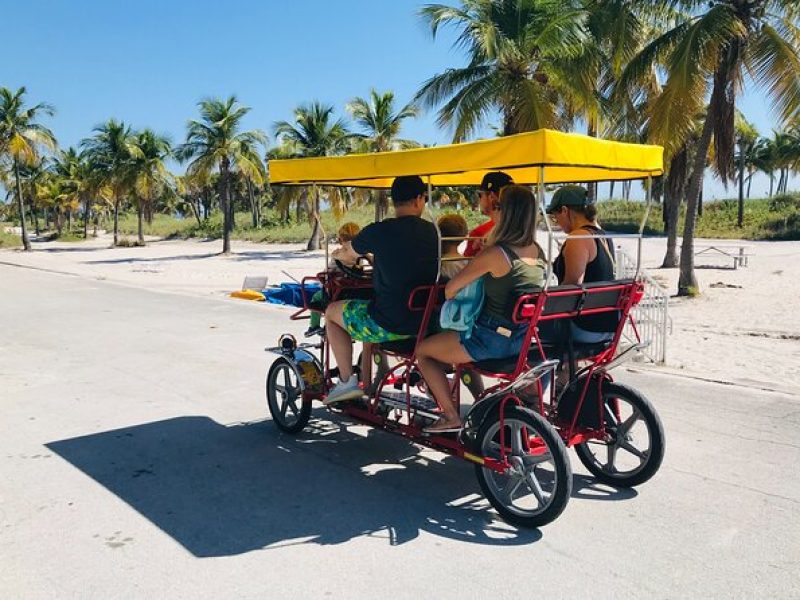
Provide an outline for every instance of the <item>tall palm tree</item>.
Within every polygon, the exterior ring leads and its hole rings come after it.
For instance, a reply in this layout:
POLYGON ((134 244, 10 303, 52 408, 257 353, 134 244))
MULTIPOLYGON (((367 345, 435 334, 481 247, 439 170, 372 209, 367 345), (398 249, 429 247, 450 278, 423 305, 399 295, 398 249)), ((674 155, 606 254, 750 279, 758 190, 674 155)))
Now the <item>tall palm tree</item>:
POLYGON ((138 245, 144 245, 143 226, 143 217, 145 208, 149 208, 156 197, 163 194, 169 186, 174 186, 175 180, 167 168, 165 162, 172 154, 171 144, 168 137, 154 133, 151 129, 145 129, 133 137, 137 152, 130 162, 130 177, 133 183, 133 194, 136 201, 138 222, 138 245))
POLYGON ((24 97, 27 89, 23 86, 15 92, 0 86, 0 155, 8 156, 13 168, 18 208, 21 226, 21 237, 24 250, 30 252, 31 246, 27 232, 25 220, 25 210, 20 173, 20 165, 35 163, 41 148, 53 150, 57 146, 54 134, 38 122, 40 115, 53 115, 55 111, 49 104, 41 103, 26 107, 24 97))
POLYGON ((735 104, 745 73, 766 90, 777 113, 785 124, 800 113, 800 32, 796 0, 715 0, 711 2, 696 0, 663 0, 668 4, 684 9, 689 15, 648 44, 627 66, 622 78, 630 81, 652 68, 653 63, 664 65, 668 77, 663 92, 653 104, 649 128, 651 138, 664 144, 669 154, 682 144, 692 129, 694 116, 702 110, 710 87, 710 99, 691 167, 687 196, 687 212, 684 226, 678 294, 685 295, 696 292, 698 287, 694 269, 694 236, 698 205, 708 150, 713 136, 715 168, 724 183, 733 178, 735 104))
POLYGON ((427 108, 444 103, 438 114, 438 124, 454 129, 453 141, 459 142, 467 138, 482 124, 499 112, 502 122, 502 135, 510 134, 559 125, 559 105, 565 90, 574 84, 572 69, 565 71, 562 67, 583 54, 588 34, 585 28, 586 12, 578 0, 461 0, 459 8, 435 3, 424 6, 419 13, 435 37, 440 27, 449 25, 457 28, 458 36, 454 46, 467 50, 469 63, 464 67, 448 69, 424 82, 415 99, 427 108))
MULTIPOLYGON (((372 88, 368 99, 357 97, 347 104, 346 108, 356 123, 362 130, 360 134, 362 143, 358 145, 368 152, 381 152, 420 146, 416 141, 398 138, 403 120, 416 117, 420 110, 412 103, 408 103, 395 112, 394 103, 394 93, 390 91, 379 93, 372 88)), ((386 190, 379 190, 375 205, 375 222, 384 220, 388 206, 386 190)))
POLYGON ((735 142, 738 147, 738 152, 735 158, 738 171, 738 198, 737 227, 743 227, 744 213, 745 183, 745 173, 747 156, 751 149, 755 144, 759 136, 758 131, 752 123, 748 122, 742 113, 737 111, 735 119, 735 142))
POLYGON ((243 117, 250 111, 249 107, 240 104, 234 94, 224 100, 218 98, 206 99, 199 102, 200 120, 190 120, 187 126, 186 142, 177 148, 175 155, 181 161, 191 160, 186 172, 190 177, 203 174, 209 174, 216 170, 220 173, 218 184, 221 208, 223 212, 223 254, 230 254, 230 237, 233 221, 233 209, 231 193, 231 173, 238 171, 257 185, 261 185, 265 177, 265 168, 257 150, 259 146, 266 145, 266 135, 260 130, 240 131, 243 117))
POLYGON ((107 187, 110 191, 113 208, 113 246, 117 247, 119 240, 119 212, 122 203, 130 192, 132 187, 129 168, 131 161, 139 152, 135 144, 135 135, 131 128, 123 122, 112 118, 105 123, 94 128, 92 137, 82 140, 81 145, 91 169, 94 187, 107 187))
MULTIPOLYGON (((342 119, 333 119, 334 107, 315 101, 308 105, 301 105, 294 110, 294 122, 282 121, 276 122, 274 126, 275 136, 279 138, 284 148, 283 153, 299 157, 314 157, 341 154, 347 151, 352 138, 342 119)), ((322 238, 320 215, 320 194, 322 190, 314 185, 311 212, 312 233, 307 246, 308 251, 321 248, 322 238)), ((329 196, 340 194, 338 188, 331 188, 327 191, 329 196)), ((307 194, 307 188, 303 188, 302 194, 307 194)))
POLYGON ((53 159, 52 171, 67 184, 78 204, 83 207, 83 233, 84 239, 88 238, 88 223, 92 193, 96 192, 95 186, 96 182, 92 180, 90 167, 85 156, 72 146, 60 152, 53 159))

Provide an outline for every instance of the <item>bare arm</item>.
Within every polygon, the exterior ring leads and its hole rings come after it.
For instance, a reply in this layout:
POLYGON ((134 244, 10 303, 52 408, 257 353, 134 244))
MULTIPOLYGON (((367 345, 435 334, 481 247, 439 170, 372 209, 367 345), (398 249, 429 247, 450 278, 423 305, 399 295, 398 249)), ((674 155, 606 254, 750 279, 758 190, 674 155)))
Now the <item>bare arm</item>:
POLYGON ((463 269, 446 284, 445 291, 445 295, 446 299, 452 299, 457 293, 457 292, 482 276, 490 272, 495 276, 501 276, 505 274, 510 270, 510 266, 502 251, 498 247, 493 247, 486 250, 477 256, 463 269))
POLYGON ((592 249, 595 245, 593 239, 572 239, 565 243, 562 251, 564 256, 565 268, 565 276, 561 283, 566 285, 573 284, 581 284, 584 278, 587 265, 592 259, 592 249))

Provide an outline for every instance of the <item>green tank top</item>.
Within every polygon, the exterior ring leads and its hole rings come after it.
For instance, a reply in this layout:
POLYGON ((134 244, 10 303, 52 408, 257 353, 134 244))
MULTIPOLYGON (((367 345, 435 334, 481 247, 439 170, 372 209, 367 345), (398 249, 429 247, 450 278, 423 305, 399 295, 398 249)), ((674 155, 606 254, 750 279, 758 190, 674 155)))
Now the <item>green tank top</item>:
MULTIPOLYGON (((546 268, 544 261, 540 258, 536 260, 536 264, 532 265, 525 262, 511 249, 503 245, 497 245, 506 256, 511 264, 511 269, 505 276, 495 277, 489 272, 484 277, 484 289, 485 299, 483 312, 491 316, 508 322, 512 320, 514 307, 519 297, 523 295, 532 293, 542 288, 544 283, 546 268)), ((540 247, 539 252, 541 257, 542 252, 540 247)))

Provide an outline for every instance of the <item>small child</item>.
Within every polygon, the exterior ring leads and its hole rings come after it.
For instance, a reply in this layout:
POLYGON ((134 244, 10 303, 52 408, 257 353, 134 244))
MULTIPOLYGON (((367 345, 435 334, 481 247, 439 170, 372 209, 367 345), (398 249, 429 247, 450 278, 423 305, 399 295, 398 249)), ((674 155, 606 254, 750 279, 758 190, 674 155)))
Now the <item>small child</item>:
MULTIPOLYGON (((351 267, 355 265, 359 256, 352 248, 352 240, 358 235, 360 228, 358 224, 351 222, 347 222, 342 225, 337 232, 337 236, 340 246, 333 250, 327 269, 337 269, 335 260, 348 267, 351 267)), ((322 312, 315 310, 311 312, 309 326, 304 335, 310 337, 324 333, 325 329, 321 324, 322 312)), ((311 297, 311 304, 317 306, 322 306, 325 302, 325 297, 324 293, 321 289, 311 297)))
MULTIPOLYGON (((441 265, 441 274, 443 278, 450 279, 463 269, 468 263, 468 260, 462 258, 462 254, 457 250, 463 240, 457 240, 453 241, 443 240, 441 243, 442 260, 441 265)), ((438 219, 437 223, 442 238, 455 237, 466 237, 468 232, 468 227, 465 219, 461 215, 455 214, 447 214, 438 219)))

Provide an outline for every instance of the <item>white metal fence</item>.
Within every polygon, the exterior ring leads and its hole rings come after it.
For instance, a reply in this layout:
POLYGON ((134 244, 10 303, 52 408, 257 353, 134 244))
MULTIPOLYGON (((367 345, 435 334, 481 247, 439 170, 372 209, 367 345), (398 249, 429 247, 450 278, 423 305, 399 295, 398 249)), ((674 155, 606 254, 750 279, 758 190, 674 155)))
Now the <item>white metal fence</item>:
MULTIPOLYGON (((642 354, 648 359, 657 364, 662 364, 666 362, 667 348, 667 336, 672 330, 672 324, 668 314, 668 304, 669 296, 666 290, 645 271, 641 270, 639 277, 644 283, 644 296, 639 304, 634 308, 632 312, 641 340, 650 342, 650 345, 642 350, 642 354)), ((616 278, 621 279, 633 278, 636 274, 636 260, 618 246, 616 250, 616 278)), ((623 332, 623 336, 634 343, 637 339, 629 322, 623 332)))

